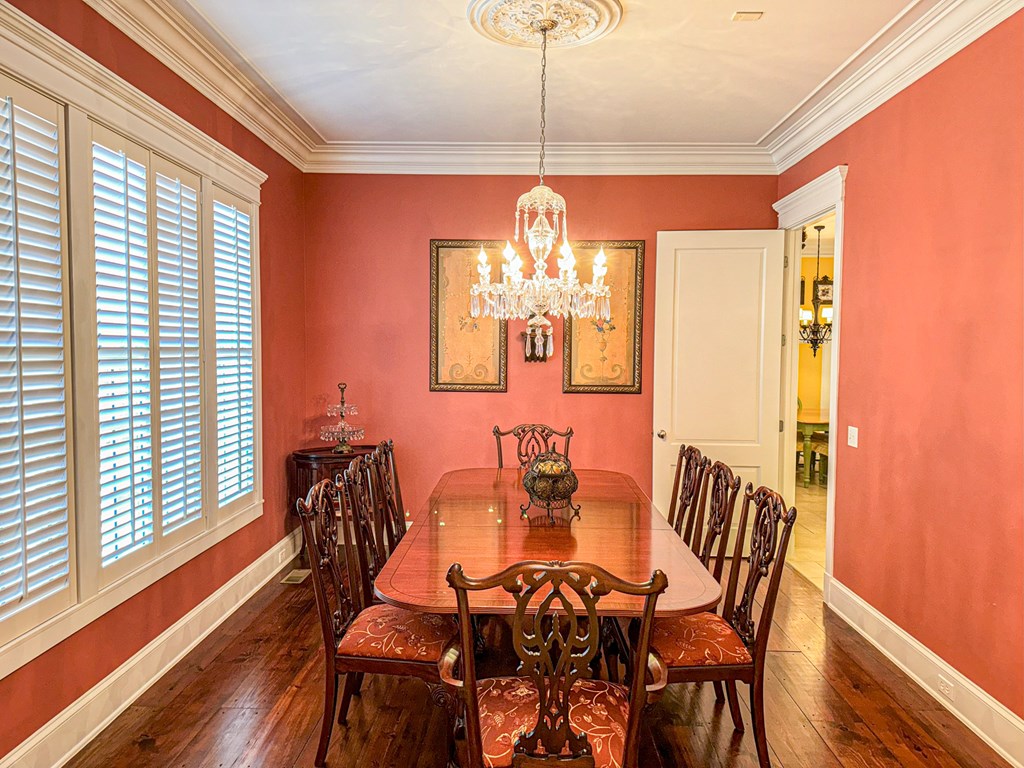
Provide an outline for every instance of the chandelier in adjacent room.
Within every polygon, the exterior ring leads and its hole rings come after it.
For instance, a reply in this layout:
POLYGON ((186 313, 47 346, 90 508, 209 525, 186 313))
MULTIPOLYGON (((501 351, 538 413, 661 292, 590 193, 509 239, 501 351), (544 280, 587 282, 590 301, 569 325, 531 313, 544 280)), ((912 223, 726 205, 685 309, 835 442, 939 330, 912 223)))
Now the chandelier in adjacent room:
MULTIPOLYGON (((545 185, 546 72, 548 36, 560 26, 559 13, 531 19, 528 27, 540 37, 541 61, 540 135, 539 150, 539 184, 518 199, 515 221, 515 240, 517 244, 522 233, 533 262, 533 273, 527 278, 523 272, 524 261, 510 242, 506 244, 500 278, 492 281, 491 266, 482 248, 479 254, 478 282, 471 287, 471 315, 494 317, 498 319, 528 319, 527 356, 531 354, 531 346, 540 351, 546 339, 546 355, 554 352, 550 324, 545 316, 610 319, 610 288, 603 282, 608 268, 603 250, 594 258, 592 283, 582 284, 576 272, 576 260, 568 240, 566 203, 564 198, 545 185), (558 276, 553 277, 547 274, 547 261, 559 240, 558 276)), ((543 7, 534 2, 533 8, 543 7)))
POLYGON ((800 310, 800 341, 811 346, 812 356, 816 356, 818 349, 823 345, 831 341, 832 333, 832 306, 821 308, 821 304, 826 303, 832 304, 832 279, 820 277, 821 233, 825 226, 820 224, 813 226, 817 233, 817 254, 815 279, 812 288, 812 297, 813 313, 806 310, 800 310), (819 323, 819 313, 821 319, 819 323))

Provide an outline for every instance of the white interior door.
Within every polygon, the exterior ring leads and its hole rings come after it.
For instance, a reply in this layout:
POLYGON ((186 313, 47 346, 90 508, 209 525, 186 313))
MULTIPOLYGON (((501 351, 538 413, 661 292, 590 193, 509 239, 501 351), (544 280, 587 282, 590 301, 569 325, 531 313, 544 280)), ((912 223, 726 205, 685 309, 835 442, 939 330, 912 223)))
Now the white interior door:
POLYGON ((668 511, 679 444, 695 444, 709 458, 726 462, 746 482, 780 488, 780 397, 783 302, 784 230, 752 230, 748 231, 687 231, 658 233, 656 281, 653 452, 653 500, 664 515, 668 511))

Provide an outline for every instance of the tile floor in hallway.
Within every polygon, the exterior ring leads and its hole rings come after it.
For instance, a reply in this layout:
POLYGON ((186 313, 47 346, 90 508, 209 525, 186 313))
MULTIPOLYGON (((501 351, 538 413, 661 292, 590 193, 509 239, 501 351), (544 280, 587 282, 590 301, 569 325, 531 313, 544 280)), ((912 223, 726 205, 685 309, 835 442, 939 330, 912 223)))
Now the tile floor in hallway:
POLYGON ((818 589, 822 588, 824 575, 826 543, 826 487, 813 480, 808 488, 803 487, 802 474, 798 473, 795 498, 792 503, 798 510, 797 520, 794 529, 794 541, 786 562, 804 576, 818 589))

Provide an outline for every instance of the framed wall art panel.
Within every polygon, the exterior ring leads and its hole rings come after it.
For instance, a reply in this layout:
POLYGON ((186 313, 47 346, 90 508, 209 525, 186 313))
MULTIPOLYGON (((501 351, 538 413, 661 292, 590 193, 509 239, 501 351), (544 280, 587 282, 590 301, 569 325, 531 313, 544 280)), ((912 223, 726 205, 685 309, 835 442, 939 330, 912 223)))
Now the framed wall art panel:
POLYGON ((599 319, 584 320, 566 319, 563 332, 563 393, 611 393, 636 394, 641 392, 641 366, 644 257, 645 241, 588 241, 572 243, 577 262, 576 267, 581 282, 591 282, 594 257, 604 248, 608 271, 604 282, 611 287, 611 318, 607 321, 599 319))
POLYGON ((484 391, 503 392, 507 390, 507 323, 490 317, 472 317, 470 310, 470 286, 478 280, 477 257, 481 247, 499 262, 504 242, 468 240, 431 240, 430 323, 430 391, 484 391))

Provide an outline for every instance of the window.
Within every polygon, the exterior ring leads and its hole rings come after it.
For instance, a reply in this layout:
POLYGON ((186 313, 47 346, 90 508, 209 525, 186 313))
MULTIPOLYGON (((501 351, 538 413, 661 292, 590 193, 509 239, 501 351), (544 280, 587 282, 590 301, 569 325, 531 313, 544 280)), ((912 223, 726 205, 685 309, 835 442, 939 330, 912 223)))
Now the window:
POLYGON ((258 348, 258 205, 263 173, 84 57, 62 70, 49 52, 0 45, 0 678, 262 514, 258 348), (33 87, 3 73, 32 72, 33 87))
POLYGON ((69 444, 66 321, 66 256, 63 207, 63 118, 58 104, 5 78, 0 79, 6 90, 0 101, 0 642, 69 605, 73 589, 69 479, 69 444))
POLYGON ((213 203, 214 259, 214 296, 216 323, 216 355, 218 502, 222 507, 254 489, 253 337, 251 237, 251 216, 248 211, 249 206, 219 191, 213 203))
POLYGON ((109 583, 253 502, 256 482, 252 230, 252 203, 209 184, 209 233, 202 237, 201 177, 108 128, 91 123, 92 219, 96 365, 95 383, 98 431, 99 587, 109 583), (204 411, 202 395, 206 381, 213 381, 215 406, 204 411), (214 353, 204 373, 204 333, 214 353), (216 470, 203 470, 203 456, 216 456, 216 470), (204 422, 211 420, 209 444, 204 448, 204 422), (217 495, 206 493, 206 472, 217 495), (204 293, 213 297, 204 312, 204 293))

